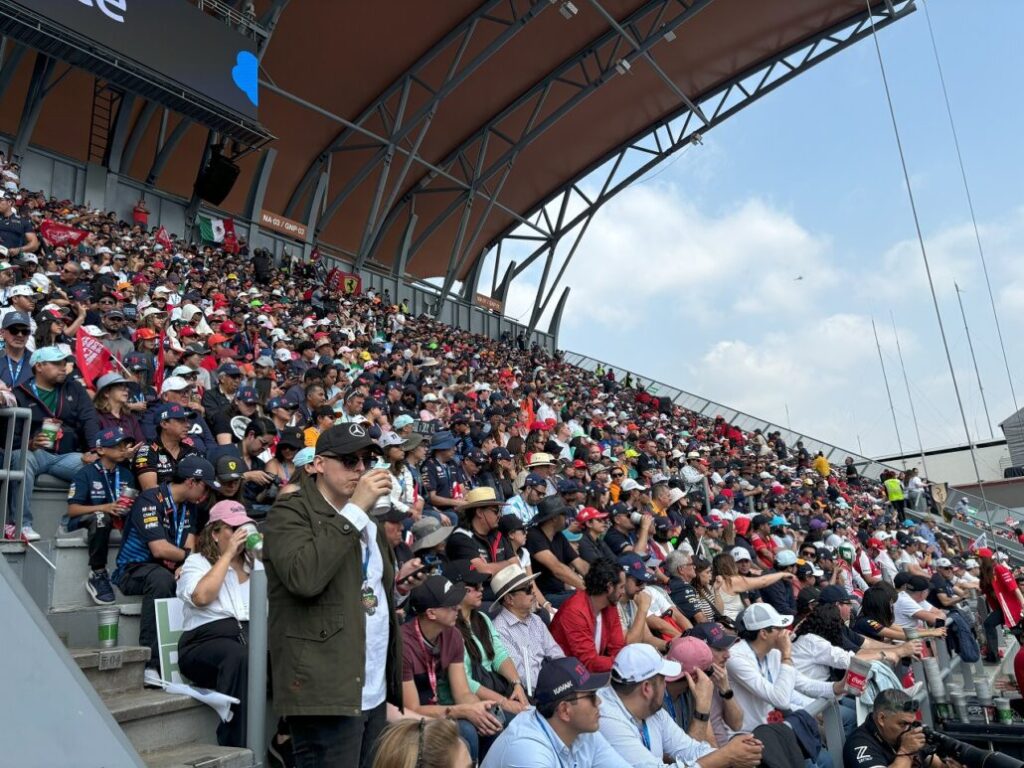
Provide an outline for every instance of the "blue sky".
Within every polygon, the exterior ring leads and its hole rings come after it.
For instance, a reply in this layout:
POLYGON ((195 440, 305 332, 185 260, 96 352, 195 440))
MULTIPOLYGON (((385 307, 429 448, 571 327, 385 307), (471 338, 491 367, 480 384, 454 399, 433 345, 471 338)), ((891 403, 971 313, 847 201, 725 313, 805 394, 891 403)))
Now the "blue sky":
MULTIPOLYGON (((560 346, 617 364, 784 425, 808 434, 873 456, 896 450, 897 441, 884 390, 870 320, 878 323, 904 449, 918 448, 899 368, 889 312, 895 315, 926 448, 963 442, 964 433, 937 330, 872 42, 867 39, 776 91, 707 134, 703 146, 686 151, 663 172, 621 194, 597 215, 565 280, 573 289, 562 326, 560 346)), ((1013 83, 1024 58, 1018 32, 1024 25, 1024 2, 981 0, 970 5, 934 0, 929 6, 1011 362, 1018 399, 1024 406, 1024 342, 1016 328, 1024 305, 1024 273, 1019 266, 1024 217, 1019 179, 1024 153, 1018 136, 1024 115, 1013 83)), ((961 285, 994 426, 1012 412, 1012 402, 981 270, 923 9, 879 34, 950 346, 973 437, 989 436, 953 290, 953 279, 961 285)), ((512 316, 527 311, 540 272, 532 271, 514 285, 506 307, 512 316)))

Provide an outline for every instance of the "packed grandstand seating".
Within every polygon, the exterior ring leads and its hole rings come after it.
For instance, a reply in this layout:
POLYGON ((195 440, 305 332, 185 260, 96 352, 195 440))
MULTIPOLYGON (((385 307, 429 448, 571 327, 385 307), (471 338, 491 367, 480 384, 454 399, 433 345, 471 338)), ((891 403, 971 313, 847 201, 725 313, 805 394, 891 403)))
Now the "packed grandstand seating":
MULTIPOLYGON (((304 505, 335 457, 347 468, 382 466, 390 473, 375 511, 393 555, 395 594, 375 594, 367 579, 370 547, 365 542, 361 599, 369 627, 383 613, 406 638, 402 697, 407 713, 454 720, 473 757, 502 753, 498 708, 509 721, 537 696, 558 689, 546 664, 565 654, 576 656, 591 674, 627 675, 645 659, 638 651, 616 663, 620 648, 649 644, 690 671, 707 669, 719 683, 733 667, 717 657, 722 633, 747 635, 785 615, 811 616, 815 606, 865 602, 882 582, 944 595, 980 586, 996 609, 1003 593, 977 580, 1008 572, 991 546, 977 548, 905 515, 906 507, 956 517, 971 512, 936 508, 924 482, 911 476, 863 477, 852 460, 838 466, 775 433, 746 432, 717 416, 701 416, 647 392, 620 372, 574 368, 518 336, 493 341, 409 312, 402 295, 332 293, 320 265, 277 266, 265 251, 191 244, 150 225, 143 205, 129 220, 20 188, 18 165, 4 162, 0 225, 0 394, 5 405, 31 409, 29 475, 49 474, 69 482, 68 512, 60 531, 87 531, 91 568, 80 576, 97 605, 111 604, 128 595, 179 596, 191 607, 194 631, 230 614, 230 600, 204 594, 205 575, 243 555, 250 520, 263 531, 271 594, 271 655, 277 654, 275 619, 294 607, 274 595, 287 587, 284 515, 304 505), (411 651, 455 631, 438 616, 456 605, 465 619, 453 620, 473 686, 440 690, 426 660, 411 651), (578 596, 605 598, 613 623, 579 646, 578 596), (609 604, 601 579, 610 566, 630 578, 609 604), (122 529, 116 571, 107 573, 107 551, 116 529, 122 529), (695 632, 703 652, 675 640, 695 632), (463 602, 446 599, 454 581, 463 602)), ((182 670, 207 687, 238 691, 238 680, 219 677, 185 652, 181 647, 182 670)), ((720 748, 727 730, 749 730, 731 719, 730 694, 712 717, 720 748)), ((244 743, 242 715, 217 733, 221 744, 244 743)), ((30 503, 19 530, 25 541, 37 540, 30 503)), ((891 659, 922 651, 908 632, 891 659)), ((998 659, 998 637, 987 633, 979 642, 990 659, 998 659)), ((758 710, 733 676, 745 718, 758 710)), ((298 685, 275 676, 275 699, 298 685)), ((326 499, 344 517, 361 486, 339 505, 326 499)), ((18 533, 12 502, 4 535, 18 533)), ((144 602, 142 645, 154 643, 147 621, 144 602)), ((793 652, 813 645, 798 630, 793 652)), ((910 610, 904 626, 930 621, 910 610)), ((284 721, 274 749, 287 743, 284 721)))

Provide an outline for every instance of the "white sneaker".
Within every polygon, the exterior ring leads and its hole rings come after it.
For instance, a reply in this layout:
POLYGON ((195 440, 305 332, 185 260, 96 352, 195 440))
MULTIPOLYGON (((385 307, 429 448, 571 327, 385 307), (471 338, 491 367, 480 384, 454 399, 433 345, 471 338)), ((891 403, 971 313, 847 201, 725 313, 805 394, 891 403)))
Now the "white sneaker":
POLYGON ((26 541, 36 541, 41 539, 41 535, 34 531, 31 525, 23 525, 21 533, 22 535, 22 539, 26 541))
POLYGON ((157 669, 147 667, 144 671, 144 687, 153 688, 163 688, 163 682, 157 669))

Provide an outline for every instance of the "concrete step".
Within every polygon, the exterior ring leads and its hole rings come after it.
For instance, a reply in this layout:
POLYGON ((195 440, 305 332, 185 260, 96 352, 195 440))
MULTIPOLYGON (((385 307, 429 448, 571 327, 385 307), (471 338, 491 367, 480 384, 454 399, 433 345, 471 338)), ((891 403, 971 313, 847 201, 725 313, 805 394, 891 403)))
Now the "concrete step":
MULTIPOLYGON (((98 606, 51 611, 47 612, 47 618, 56 633, 68 648, 75 649, 96 648, 98 641, 98 606)), ((121 613, 118 626, 118 647, 139 646, 141 599, 133 598, 123 598, 132 602, 118 603, 121 613)))
POLYGON ((104 649, 99 648, 71 649, 70 654, 76 663, 96 690, 100 695, 113 695, 141 690, 143 683, 144 667, 150 656, 150 648, 135 646, 123 646, 114 648, 104 649))
POLYGON ((170 694, 160 689, 143 689, 130 692, 103 696, 104 702, 131 742, 140 753, 157 751, 189 744, 216 743, 216 730, 219 720, 213 709, 185 695, 170 694))
MULTIPOLYGON (((77 531, 72 533, 61 533, 53 542, 51 553, 55 569, 53 575, 49 604, 50 610, 62 610, 95 606, 94 602, 86 590, 85 585, 90 571, 88 562, 89 558, 85 531, 77 531)), ((114 532, 108 553, 107 567, 108 573, 113 574, 119 550, 120 532, 114 532)), ((140 601, 142 598, 127 598, 115 585, 114 589, 118 603, 140 601)))
POLYGON ((24 542, 11 541, 7 541, 0 539, 0 554, 11 568, 17 578, 21 580, 23 570, 22 566, 24 561, 27 546, 24 542))
POLYGON ((140 754, 148 768, 252 768, 255 764, 253 753, 249 749, 213 746, 202 744, 190 744, 182 746, 140 754))
POLYGON ((67 498, 69 483, 47 474, 43 474, 36 477, 35 489, 31 499, 30 505, 33 517, 33 528, 44 540, 54 538, 57 534, 60 521, 67 511, 67 498))

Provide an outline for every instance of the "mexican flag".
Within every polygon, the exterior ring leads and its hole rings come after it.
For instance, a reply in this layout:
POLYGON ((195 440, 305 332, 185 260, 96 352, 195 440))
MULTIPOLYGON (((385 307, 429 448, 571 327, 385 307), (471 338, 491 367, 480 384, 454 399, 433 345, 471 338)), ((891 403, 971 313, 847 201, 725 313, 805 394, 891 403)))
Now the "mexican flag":
POLYGON ((232 219, 225 219, 215 218, 199 215, 198 220, 201 239, 207 242, 218 243, 223 243, 226 239, 233 240, 235 235, 234 228, 234 223, 232 219))

